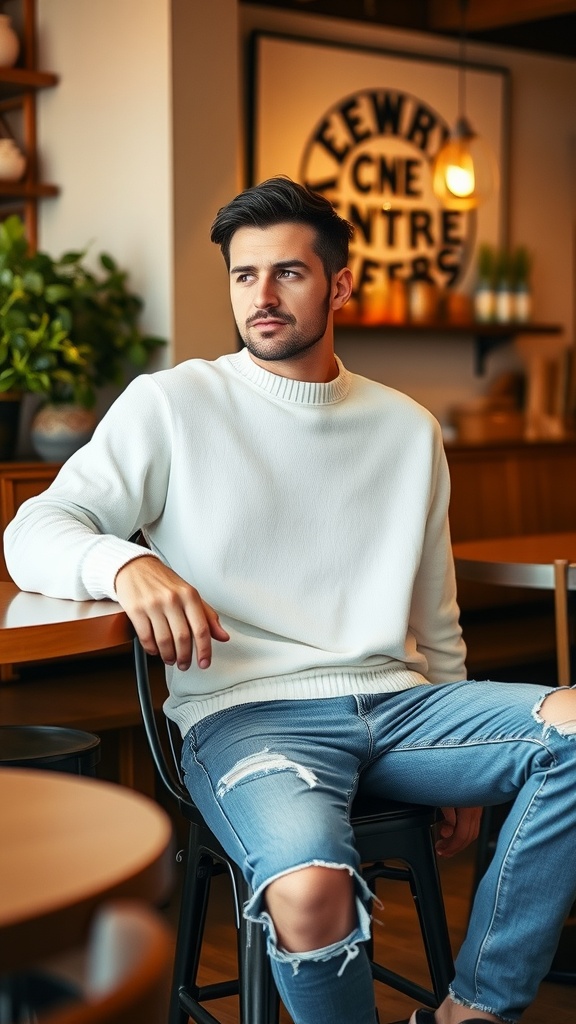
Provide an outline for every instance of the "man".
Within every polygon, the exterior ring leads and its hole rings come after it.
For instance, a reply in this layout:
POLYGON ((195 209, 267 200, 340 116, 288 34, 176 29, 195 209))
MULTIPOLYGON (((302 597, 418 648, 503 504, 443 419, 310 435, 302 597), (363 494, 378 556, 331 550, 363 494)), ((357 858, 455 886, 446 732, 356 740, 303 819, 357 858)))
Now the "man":
POLYGON ((281 177, 242 192, 218 213, 211 233, 229 268, 232 308, 246 348, 212 362, 194 360, 131 383, 100 424, 91 443, 71 458, 47 492, 23 505, 6 534, 6 562, 19 587, 68 598, 115 598, 125 607, 147 652, 160 654, 167 666, 167 714, 181 726, 186 783, 210 826, 246 873, 255 893, 244 912, 264 924, 275 982, 295 1024, 373 1024, 376 1012, 364 942, 368 936, 370 895, 360 876, 347 812, 361 776, 363 789, 445 808, 437 852, 449 857, 476 837, 480 805, 516 798, 477 898, 450 994, 436 1012, 415 1010, 413 1024, 518 1020, 549 967, 562 925, 576 894, 574 851, 576 816, 576 695, 528 685, 466 682, 447 519, 449 484, 438 424, 408 397, 348 372, 333 353, 333 317, 350 296, 352 283, 347 261, 350 228, 324 199, 281 177), (126 539, 142 529, 150 551, 126 539))

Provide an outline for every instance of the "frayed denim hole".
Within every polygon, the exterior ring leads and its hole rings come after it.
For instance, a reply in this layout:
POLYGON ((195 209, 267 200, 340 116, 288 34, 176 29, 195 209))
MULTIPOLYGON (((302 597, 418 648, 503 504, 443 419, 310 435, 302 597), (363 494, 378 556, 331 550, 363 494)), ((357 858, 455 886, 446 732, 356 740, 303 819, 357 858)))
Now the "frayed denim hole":
MULTIPOLYGON (((318 961, 326 962, 341 955, 345 957, 337 972, 337 977, 341 977, 349 963, 359 955, 359 944, 369 940, 371 931, 371 917, 365 905, 366 896, 362 889, 362 896, 357 894, 355 899, 358 921, 352 932, 341 940, 326 947, 306 952, 289 952, 279 947, 273 920, 267 911, 263 910, 256 914, 246 912, 253 907, 254 900, 262 894, 255 894, 245 907, 245 916, 251 920, 262 925, 266 932, 266 943, 268 955, 280 963, 291 964, 294 977, 298 974, 301 963, 307 961, 311 962, 318 961)), ((343 865, 367 891, 370 898, 374 897, 361 878, 355 872, 343 865)), ((337 869, 337 865, 329 865, 337 869)))
MULTIPOLYGON (((550 690, 540 697, 532 711, 532 715, 535 721, 542 726, 544 740, 553 731, 566 738, 576 739, 576 718, 558 722, 549 722, 542 714, 543 705, 559 691, 557 690, 550 690)), ((573 691, 576 687, 570 687, 573 691)))
POLYGON ((303 765, 291 760, 281 753, 275 753, 266 747, 261 751, 250 755, 240 760, 226 773, 222 776, 217 786, 216 795, 220 799, 238 785, 251 779, 263 777, 268 774, 289 771, 295 772, 309 788, 314 788, 318 781, 314 772, 303 765))
POLYGON ((367 936, 361 933, 361 928, 357 927, 341 940, 322 948, 301 952, 292 952, 284 950, 273 941, 271 931, 267 937, 267 947, 269 955, 279 963, 291 965, 295 977, 298 973, 302 963, 328 962, 344 955, 344 959, 337 972, 337 978, 342 976, 348 964, 358 956, 360 943, 367 941, 367 936))
POLYGON ((358 909, 358 917, 361 927, 366 933, 367 939, 370 931, 370 914, 367 908, 375 904, 379 909, 383 909, 383 905, 378 898, 374 895, 365 881, 356 869, 345 863, 335 863, 315 859, 308 862, 296 865, 264 880, 244 905, 243 912, 245 918, 255 923, 265 923, 264 917, 267 913, 264 907, 264 893, 267 887, 278 878, 282 877, 295 871, 311 867, 326 867, 334 869, 347 871, 354 879, 356 890, 356 905, 358 909))

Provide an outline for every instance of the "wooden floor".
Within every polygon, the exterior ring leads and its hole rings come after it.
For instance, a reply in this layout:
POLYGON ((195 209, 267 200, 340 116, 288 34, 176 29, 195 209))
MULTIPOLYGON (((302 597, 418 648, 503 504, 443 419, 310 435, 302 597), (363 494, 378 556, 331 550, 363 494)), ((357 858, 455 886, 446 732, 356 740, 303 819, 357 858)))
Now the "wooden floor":
MULTIPOLYGON (((428 987, 429 980, 410 895, 405 884, 388 882, 378 893, 385 908, 375 914, 382 923, 375 928, 376 958, 400 973, 406 973, 428 987)), ((202 981, 208 983, 230 976, 235 969, 235 934, 227 878, 221 876, 214 881, 203 968, 202 981)), ((467 920, 473 856, 468 852, 440 866, 453 948, 455 953, 462 940, 467 920)), ((576 1024, 576 986, 543 983, 536 1001, 523 1017, 522 1024, 576 1024)), ((377 983, 376 996, 381 1024, 406 1020, 414 1010, 414 1003, 377 983)), ((225 1024, 238 1024, 236 999, 229 998, 209 1004, 209 1009, 225 1024)), ((169 909, 169 915, 174 921, 177 910, 177 891, 169 909)), ((534 897, 545 907, 545 888, 534 897)), ((289 1024, 291 1018, 282 1009, 281 1024, 289 1024)), ((317 1024, 331 1024, 328 1020, 317 1024)), ((523 956, 520 948, 517 956, 523 956)))

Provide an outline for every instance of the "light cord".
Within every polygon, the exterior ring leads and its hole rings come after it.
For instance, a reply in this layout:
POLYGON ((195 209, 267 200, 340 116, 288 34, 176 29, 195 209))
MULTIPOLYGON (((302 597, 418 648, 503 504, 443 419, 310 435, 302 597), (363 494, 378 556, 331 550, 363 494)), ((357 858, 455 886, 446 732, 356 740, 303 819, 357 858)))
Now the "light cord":
POLYGON ((460 59, 458 83, 458 100, 459 120, 466 118, 466 83, 465 79, 466 71, 466 53, 467 31, 467 16, 469 0, 460 0, 461 21, 460 32, 460 59))

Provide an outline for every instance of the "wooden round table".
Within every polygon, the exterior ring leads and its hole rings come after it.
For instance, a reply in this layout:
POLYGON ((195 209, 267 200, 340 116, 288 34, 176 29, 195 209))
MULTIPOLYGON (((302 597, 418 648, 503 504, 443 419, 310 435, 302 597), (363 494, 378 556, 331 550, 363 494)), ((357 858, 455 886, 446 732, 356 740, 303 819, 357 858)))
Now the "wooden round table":
POLYGON ((83 941, 90 917, 97 905, 107 898, 120 897, 138 898, 153 902, 166 897, 171 881, 171 823, 166 813, 150 799, 121 786, 89 778, 32 769, 1 768, 0 773, 0 805, 2 809, 2 840, 0 844, 0 970, 10 970, 83 941))
POLYGON ((132 641, 133 630, 127 615, 117 603, 112 601, 72 601, 50 598, 34 593, 22 592, 14 583, 0 582, 0 664, 32 661, 99 651, 132 641))

